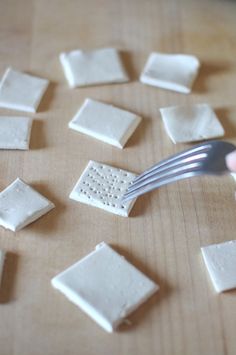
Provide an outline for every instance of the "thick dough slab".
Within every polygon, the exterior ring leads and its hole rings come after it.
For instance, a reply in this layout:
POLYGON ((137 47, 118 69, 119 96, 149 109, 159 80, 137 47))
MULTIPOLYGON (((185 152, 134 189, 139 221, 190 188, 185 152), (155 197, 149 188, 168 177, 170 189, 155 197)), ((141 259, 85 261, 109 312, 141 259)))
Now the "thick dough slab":
POLYGON ((52 285, 61 292, 72 302, 78 306, 92 318, 96 322, 108 332, 113 332, 123 321, 126 317, 143 303, 160 288, 153 282, 104 242, 97 246, 94 251, 52 279, 52 285))
POLYGON ((167 54, 154 52, 150 54, 150 55, 142 73, 140 77, 140 81, 145 84, 158 87, 165 89, 171 90, 186 94, 191 92, 192 85, 198 73, 200 65, 199 60, 195 56, 182 54, 167 54))
POLYGON ((223 243, 206 246, 201 248, 202 254, 208 271, 212 282, 216 291, 221 292, 236 288, 236 240, 232 240, 223 243))
POLYGON ((91 136, 106 143, 110 144, 119 148, 123 148, 127 141, 133 133, 141 121, 140 117, 130 112, 90 99, 86 99, 86 100, 81 108, 75 116, 69 123, 69 127, 77 131, 91 136))
POLYGON ((7 229, 9 229, 13 231, 17 231, 36 220, 42 216, 55 207, 54 204, 20 179, 18 177, 13 183, 0 193, 0 225, 7 229))
POLYGON ((180 106, 176 106, 172 107, 162 108, 160 110, 165 128, 172 141, 175 143, 191 142, 220 137, 224 135, 224 129, 216 115, 212 109, 208 104, 194 104, 196 105, 180 106))
POLYGON ((32 124, 32 119, 28 117, 20 117, 4 116, 0 116, 0 149, 13 149, 28 150, 29 148, 30 137, 32 124))
POLYGON ((70 194, 70 198, 83 203, 106 210, 106 211, 126 217, 128 216, 134 204, 136 199, 123 203, 122 198, 128 187, 136 175, 127 171, 116 168, 103 164, 94 161, 90 161, 70 194))
POLYGON ((1 81, 0 86, 0 107, 16 110, 35 113, 42 98, 49 84, 49 80, 43 79, 30 75, 8 68, 5 73, 1 81))
POLYGON ((91 51, 75 50, 69 52, 60 54, 60 59, 65 75, 70 87, 74 88, 75 87, 103 84, 127 82, 129 79, 124 69, 120 58, 119 53, 116 49, 112 48, 103 48, 91 51))

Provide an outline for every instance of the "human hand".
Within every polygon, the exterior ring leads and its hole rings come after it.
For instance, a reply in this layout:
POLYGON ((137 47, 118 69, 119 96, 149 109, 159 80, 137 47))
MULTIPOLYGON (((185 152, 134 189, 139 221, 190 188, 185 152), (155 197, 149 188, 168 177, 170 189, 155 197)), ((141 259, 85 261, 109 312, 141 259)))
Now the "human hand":
POLYGON ((233 172, 236 172, 236 150, 230 153, 226 156, 226 164, 229 169, 233 172))

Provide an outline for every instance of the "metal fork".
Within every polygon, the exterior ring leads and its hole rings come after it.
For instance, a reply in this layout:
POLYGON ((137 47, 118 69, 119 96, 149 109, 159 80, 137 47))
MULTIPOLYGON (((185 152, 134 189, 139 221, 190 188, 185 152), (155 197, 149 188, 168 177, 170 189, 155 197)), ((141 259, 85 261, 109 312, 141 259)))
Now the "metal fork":
POLYGON ((124 202, 135 198, 139 196, 162 186, 187 178, 206 174, 209 175, 221 175, 229 173, 225 160, 225 156, 232 151, 236 149, 236 146, 230 143, 223 141, 209 141, 194 146, 177 154, 171 156, 148 169, 134 179, 132 183, 123 197, 124 202))

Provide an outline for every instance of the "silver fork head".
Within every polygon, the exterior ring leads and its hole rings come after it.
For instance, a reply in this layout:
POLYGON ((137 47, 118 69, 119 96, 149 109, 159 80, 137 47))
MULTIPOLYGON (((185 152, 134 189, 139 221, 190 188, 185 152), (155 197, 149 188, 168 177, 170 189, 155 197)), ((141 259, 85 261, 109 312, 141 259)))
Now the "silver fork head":
POLYGON ((188 149, 174 155, 162 161, 148 169, 143 173, 135 178, 123 197, 123 201, 127 201, 164 185, 183 179, 204 174, 213 175, 221 175, 226 173, 229 171, 226 165, 225 156, 236 148, 233 144, 223 141, 209 141, 194 146, 188 149))

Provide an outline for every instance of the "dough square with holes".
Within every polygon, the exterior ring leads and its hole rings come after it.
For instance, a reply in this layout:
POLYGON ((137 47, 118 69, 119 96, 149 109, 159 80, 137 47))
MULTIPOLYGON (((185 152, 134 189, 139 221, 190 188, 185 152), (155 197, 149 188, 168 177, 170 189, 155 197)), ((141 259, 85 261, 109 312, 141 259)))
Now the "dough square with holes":
POLYGON ((212 282, 216 291, 220 293, 221 292, 236 288, 236 240, 232 240, 223 243, 215 244, 204 247, 201 248, 203 258, 210 276, 212 282))
POLYGON ((124 69, 118 50, 111 48, 101 48, 103 49, 92 50, 94 51, 74 50, 69 52, 65 52, 60 54, 60 59, 65 75, 70 87, 74 88, 83 86, 103 84, 127 82, 129 79, 124 69))
POLYGON ((148 278, 108 245, 103 242, 96 246, 95 250, 73 265, 52 279, 52 285, 61 292, 72 302, 78 306, 96 322, 108 332, 113 332, 124 320, 128 315, 136 309, 158 290, 159 286, 148 278))
POLYGON ((4 262, 5 256, 5 251, 1 250, 0 251, 0 286, 1 284, 3 269, 4 262))
POLYGON ((140 77, 140 81, 145 84, 186 94, 190 93, 194 81, 198 73, 200 65, 199 60, 195 56, 182 54, 166 54, 164 53, 152 52, 149 57, 142 73, 140 77))
POLYGON ((90 161, 70 194, 71 199, 96 207, 121 216, 128 217, 129 214, 136 200, 136 199, 123 203, 122 198, 124 194, 136 175, 127 171, 93 161, 90 161))
POLYGON ((53 203, 43 196, 30 186, 18 178, 4 190, 0 194, 0 225, 5 228, 13 231, 17 231, 36 220, 48 212, 55 207, 53 203))
POLYGON ((43 79, 14 70, 12 68, 8 68, 5 73, 0 83, 0 107, 10 109, 22 111, 35 113, 42 98, 49 84, 49 80, 43 79))
POLYGON ((209 139, 217 137, 220 137, 224 135, 224 129, 212 108, 207 104, 194 104, 196 105, 181 106, 177 106, 162 108, 160 110, 165 129, 167 133, 171 139, 174 143, 180 143, 191 142, 209 139))
POLYGON ((123 148, 127 141, 133 133, 141 121, 140 117, 132 113, 113 106, 106 104, 90 99, 86 99, 84 103, 78 112, 75 116, 69 123, 70 128, 82 133, 86 134, 104 142, 112 145, 119 148, 123 148))
POLYGON ((32 119, 28 117, 20 117, 4 116, 0 116, 0 149, 13 149, 28 150, 29 148, 30 137, 32 124, 32 119))

